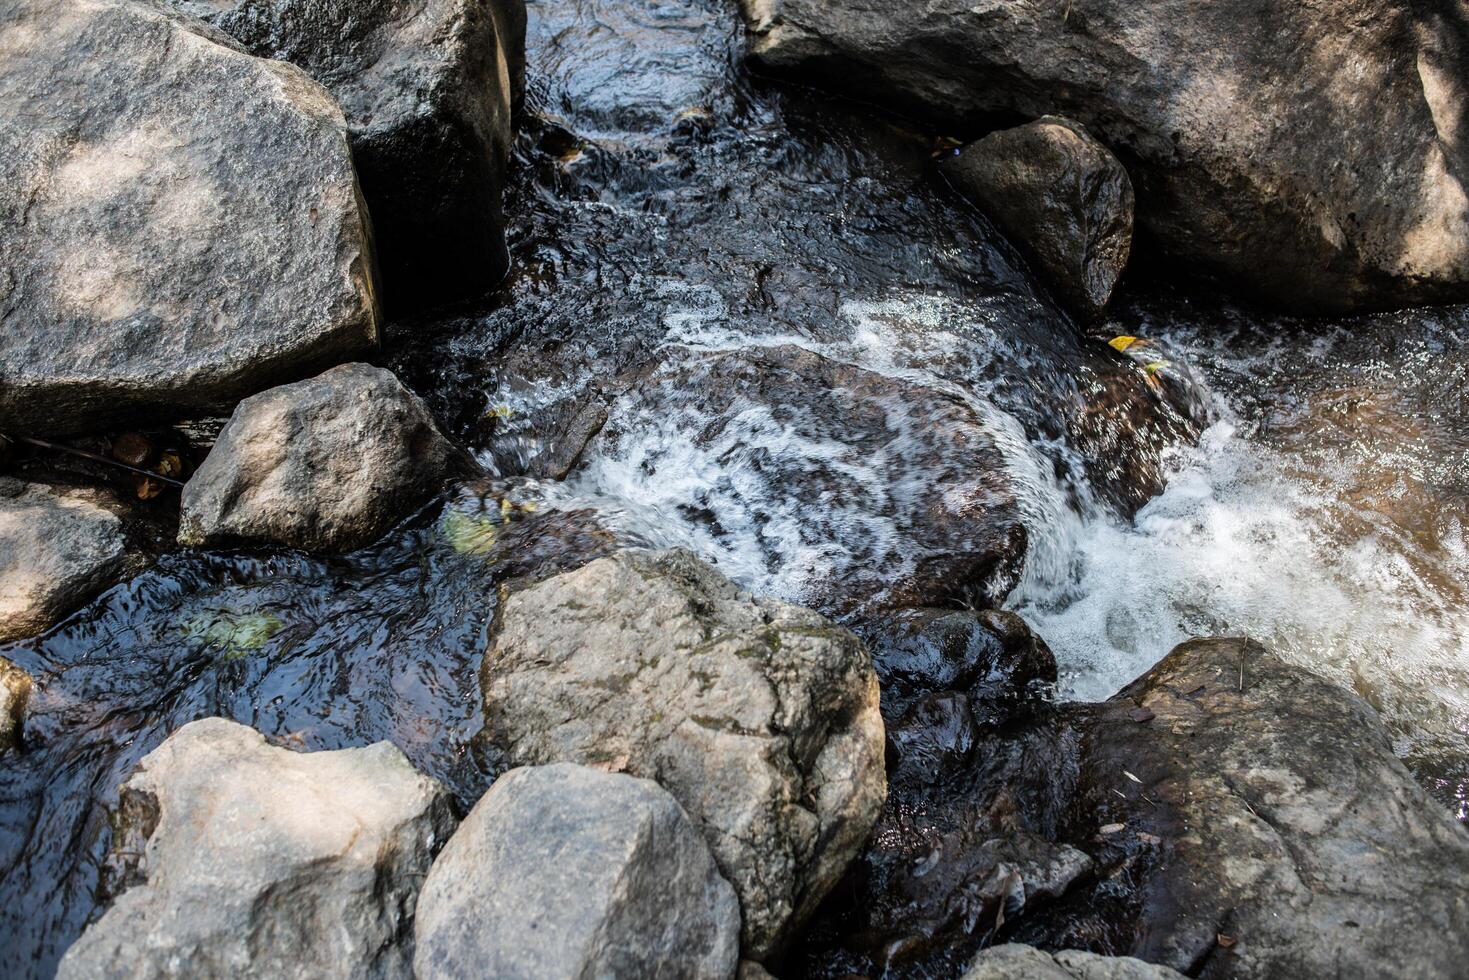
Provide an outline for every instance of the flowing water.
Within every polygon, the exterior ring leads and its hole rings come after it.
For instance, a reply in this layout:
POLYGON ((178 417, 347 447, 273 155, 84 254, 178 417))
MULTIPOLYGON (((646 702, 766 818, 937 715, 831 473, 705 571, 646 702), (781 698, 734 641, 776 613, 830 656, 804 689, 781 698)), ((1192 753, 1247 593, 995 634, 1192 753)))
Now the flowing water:
POLYGON ((0 649, 38 679, 25 749, 0 767, 0 973, 42 977, 107 896, 108 805, 135 762, 184 721, 220 713, 256 727, 281 744, 321 750, 388 738, 470 804, 488 783, 469 748, 478 724, 477 666, 500 583, 628 543, 689 546, 750 588, 842 613, 823 590, 833 580, 881 586, 912 559, 916 509, 937 462, 920 419, 886 394, 881 450, 844 434, 843 393, 791 406, 746 400, 712 418, 691 362, 790 345, 879 376, 890 391, 932 391, 969 414, 996 452, 1031 541, 1024 571, 1009 600, 1053 646, 1068 697, 1103 698, 1190 634, 1245 631, 1354 687, 1382 711, 1403 756, 1446 805, 1467 816, 1466 504, 1465 315, 1420 311, 1338 324, 1291 323, 1141 286, 1105 327, 1083 332, 1055 307, 1000 238, 933 175, 934 135, 862 107, 749 79, 740 66, 737 16, 720 0, 547 0, 530 4, 529 87, 511 199, 513 273, 477 307, 391 328, 387 359, 476 453, 492 476, 434 502, 379 544, 336 560, 285 553, 171 554, 41 638, 0 649), (605 409, 603 433, 562 481, 537 468, 573 434, 589 403, 605 409), (1120 334, 1143 338, 1122 355, 1105 342, 1120 334))

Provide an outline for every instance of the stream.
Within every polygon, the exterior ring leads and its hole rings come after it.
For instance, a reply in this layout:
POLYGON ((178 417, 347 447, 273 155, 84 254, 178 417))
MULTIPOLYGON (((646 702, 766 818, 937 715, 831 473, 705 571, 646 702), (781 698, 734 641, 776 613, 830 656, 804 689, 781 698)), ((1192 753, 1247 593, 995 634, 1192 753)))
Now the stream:
POLYGON ((384 359, 475 453, 489 475, 457 487, 372 547, 332 560, 291 553, 171 553, 45 635, 0 650, 37 679, 24 750, 0 770, 0 974, 45 977, 114 887, 107 808, 135 762, 186 721, 219 713, 260 729, 278 743, 313 751, 390 739, 469 806, 490 782, 470 747, 480 722, 476 672, 500 582, 568 565, 620 544, 690 547, 748 589, 812 605, 840 619, 856 613, 824 589, 837 580, 876 595, 913 561, 913 518, 933 449, 896 404, 881 455, 842 435, 841 399, 811 402, 800 425, 753 404, 714 418, 686 368, 727 353, 789 346, 964 405, 997 449, 1030 543, 1023 572, 995 585, 1056 652, 1062 697, 1102 700, 1192 634, 1246 633, 1355 689, 1381 712, 1407 764, 1444 805, 1469 820, 1469 540, 1468 313, 1418 310, 1324 325, 1266 316, 1152 282, 1129 289, 1106 324, 1082 330, 1057 307, 1002 238, 935 175, 936 134, 863 106, 751 78, 741 65, 739 16, 721 0, 539 0, 530 4, 528 89, 510 195, 512 273, 475 306, 389 327, 384 359), (603 432, 561 480, 542 465, 575 430, 592 392, 607 413, 603 432), (1108 340, 1140 338, 1121 353, 1108 340))

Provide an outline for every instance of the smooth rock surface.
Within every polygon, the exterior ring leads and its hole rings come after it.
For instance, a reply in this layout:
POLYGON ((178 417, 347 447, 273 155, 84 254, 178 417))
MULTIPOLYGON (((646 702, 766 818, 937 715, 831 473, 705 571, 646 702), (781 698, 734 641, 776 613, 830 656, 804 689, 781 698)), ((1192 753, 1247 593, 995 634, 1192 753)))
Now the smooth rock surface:
POLYGON ((377 342, 377 318, 369 240, 341 111, 325 90, 292 66, 250 57, 201 24, 147 0, 3 0, 0 4, 0 430, 36 434, 110 428, 134 416, 179 416, 227 409, 243 396, 366 350, 377 342))
POLYGON ((1180 980, 1184 975, 1171 969, 1128 957, 1108 957, 1077 950, 1068 950, 1053 954, 1026 945, 1007 944, 988 948, 978 955, 961 980, 1180 980))
POLYGON ((566 764, 515 769, 501 776, 470 812, 437 859, 423 887, 417 908, 414 974, 417 980, 448 978, 688 978, 692 980, 730 980, 738 963, 740 912, 733 888, 720 874, 706 844, 675 799, 653 781, 566 764))
POLYGON ((1377 715, 1357 695, 1280 660, 1256 643, 1238 639, 1206 639, 1185 643, 1105 706, 1089 730, 1080 805, 1102 823, 1127 826, 1108 840, 1150 833, 1157 855, 1138 879, 1142 916, 1128 953, 1204 978, 1272 978, 1284 976, 1431 977, 1455 975, 1469 959, 1469 833, 1428 796, 1397 758, 1377 715), (1150 721, 1137 722, 1138 707, 1153 713, 1150 721))
POLYGON ((929 117, 950 132, 993 128, 997 119, 1059 114, 1081 122, 1125 163, 1137 193, 1137 219, 1163 255, 1191 269, 1202 268, 1274 303, 1308 311, 1382 308, 1463 298, 1469 285, 1469 204, 1462 181, 1466 172, 1464 72, 1466 40, 1458 7, 1365 0, 1310 5, 1284 0, 1219 3, 1212 0, 1089 0, 1085 3, 1021 3, 1004 0, 937 0, 920 4, 867 0, 743 0, 754 59, 763 70, 810 77, 851 96, 874 99, 929 117))
POLYGON ((0 752, 20 745, 26 711, 33 685, 31 677, 25 672, 0 656, 0 752))
POLYGON ((780 947, 790 929, 813 909, 862 845, 885 798, 877 679, 858 639, 811 611, 744 593, 686 551, 623 552, 510 594, 503 602, 482 668, 486 740, 496 768, 564 761, 600 765, 656 780, 679 801, 706 838, 722 872, 741 898, 744 956, 761 961, 780 947))
POLYGON ((101 494, 82 490, 61 490, 0 476, 0 643, 40 633, 120 578, 130 568, 122 520, 102 503, 101 494))
POLYGON ((1133 187, 1122 164, 1078 122, 1050 115, 1025 125, 992 133, 945 161, 941 168, 958 189, 972 200, 1028 254, 1070 308, 1091 319, 1101 315, 1126 265, 1131 246, 1134 203, 1133 187))
POLYGON ((325 86, 340 104, 350 130, 353 157, 371 213, 376 250, 383 273, 386 303, 395 310, 481 294, 501 278, 507 266, 501 198, 511 138, 512 93, 523 86, 525 18, 524 0, 170 0, 175 7, 206 20, 258 56, 291 61, 325 86))
POLYGON ((182 494, 179 540, 181 544, 275 543, 316 551, 345 551, 371 542, 439 489, 449 472, 461 462, 458 451, 442 436, 424 403, 384 369, 356 363, 338 366, 314 378, 265 391, 240 403, 204 462, 187 482, 182 494))
POLYGON ((414 771, 400 750, 388 743, 337 751, 298 753, 269 746, 257 731, 222 719, 212 718, 186 724, 146 757, 121 790, 111 858, 127 867, 132 883, 66 953, 58 971, 59 978, 127 977, 390 978, 410 976, 411 921, 419 886, 454 825, 449 793, 439 783, 414 771))

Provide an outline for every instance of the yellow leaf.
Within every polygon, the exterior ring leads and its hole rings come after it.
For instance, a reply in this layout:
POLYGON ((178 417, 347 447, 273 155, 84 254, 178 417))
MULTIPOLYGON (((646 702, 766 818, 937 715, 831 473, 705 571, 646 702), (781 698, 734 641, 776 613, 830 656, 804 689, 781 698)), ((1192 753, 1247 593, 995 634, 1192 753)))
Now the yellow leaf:
POLYGON ((1144 370, 1150 374, 1155 374, 1168 367, 1170 362, 1163 360, 1159 360, 1148 363, 1144 366, 1144 370))
POLYGON ((1121 335, 1114 338, 1108 342, 1111 347, 1120 352, 1125 352, 1139 339, 1134 336, 1125 335, 1121 335))
POLYGON ((485 414, 486 418, 495 418, 508 419, 512 417, 514 413, 512 408, 508 405, 504 404, 496 405, 490 407, 485 414))

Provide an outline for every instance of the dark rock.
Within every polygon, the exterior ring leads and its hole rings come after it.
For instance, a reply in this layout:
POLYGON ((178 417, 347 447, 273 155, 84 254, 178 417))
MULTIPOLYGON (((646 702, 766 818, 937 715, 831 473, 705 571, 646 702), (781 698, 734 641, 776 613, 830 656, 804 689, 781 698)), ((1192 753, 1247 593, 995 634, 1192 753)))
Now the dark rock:
POLYGON ((258 56, 290 61, 324 85, 340 103, 350 129, 353 156, 369 208, 389 307, 398 310, 483 294, 502 277, 507 266, 501 198, 510 143, 513 94, 523 88, 525 15, 523 0, 170 0, 175 7, 206 20, 258 56))
POLYGON ((731 980, 738 961, 740 913, 734 890, 720 874, 706 844, 676 800, 654 782, 567 764, 516 769, 500 777, 472 810, 436 860, 424 884, 416 910, 415 978, 556 977, 699 978, 703 980, 731 980))
POLYGON ((4 658, 0 656, 0 753, 21 744, 24 721, 33 685, 30 675, 15 666, 4 658))
POLYGON ((885 794, 877 681, 860 641, 809 610, 743 593, 686 551, 625 552, 510 593, 500 607, 482 670, 486 757, 492 768, 566 761, 597 765, 657 780, 688 811, 740 898, 743 915, 743 952, 764 961, 821 899, 865 840, 885 794))
POLYGON ((130 559, 123 526, 108 496, 100 491, 57 489, 0 476, 0 643, 42 632, 136 567, 130 559))
POLYGON ((441 435, 422 400, 402 386, 390 372, 364 364, 346 364, 308 380, 272 389, 241 402, 211 451, 183 489, 179 536, 180 544, 277 543, 308 550, 344 551, 369 543, 439 490, 452 470, 464 462, 458 451, 441 435))
POLYGON ((945 161, 941 167, 950 180, 1004 230, 1029 255, 1067 304, 1085 318, 1100 317, 1127 262, 1131 247, 1134 199, 1131 181, 1121 163, 1079 123, 1049 115, 1027 125, 992 133, 945 161))
POLYGON ((417 772, 390 742, 337 751, 298 753, 269 746, 258 732, 217 717, 186 724, 146 757, 121 789, 112 856, 132 883, 64 955, 58 977, 339 977, 394 978, 411 976, 411 926, 418 888, 454 823, 448 790, 417 772))
MULTIPOLYGON (((978 408, 957 395, 850 366, 793 346, 679 355, 613 385, 607 421, 579 454, 585 467, 633 471, 662 505, 698 518, 707 530, 711 551, 729 550, 731 562, 760 562, 752 577, 764 588, 832 613, 968 602, 981 606, 995 603, 1013 587, 1023 560, 1027 536, 1005 459, 978 408), (683 474, 716 459, 718 470, 710 482, 688 481, 683 474), (798 568, 774 567, 769 555, 803 554, 798 568)), ((573 416, 572 431, 577 431, 584 414, 573 416)))
POLYGON ((1182 980, 1183 975, 1171 969, 1128 957, 1108 957, 1077 950, 1068 950, 1052 954, 1024 945, 1007 944, 988 948, 978 955, 960 980, 1182 980))
POLYGON ((368 349, 377 341, 377 317, 368 239, 342 113, 325 90, 292 66, 250 57, 208 28, 145 0, 5 0, 0 5, 0 310, 0 430, 36 434, 111 428, 137 414, 173 417, 230 408, 240 397, 368 349))
POLYGON ((1080 122, 1126 164, 1137 193, 1137 221, 1169 258, 1202 267, 1274 302, 1311 311, 1386 307, 1463 298, 1469 285, 1469 206, 1461 179, 1465 171, 1462 15, 1440 5, 1367 0, 1323 6, 1276 0, 1223 4, 1202 0, 1146 4, 1109 0, 1070 5, 954 0, 909 4, 862 0, 743 0, 754 59, 763 70, 811 76, 853 96, 875 99, 940 120, 947 129, 992 127, 996 119, 1060 114, 1080 122))

